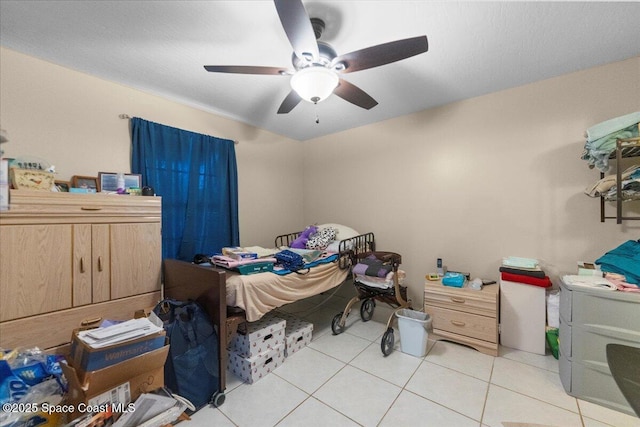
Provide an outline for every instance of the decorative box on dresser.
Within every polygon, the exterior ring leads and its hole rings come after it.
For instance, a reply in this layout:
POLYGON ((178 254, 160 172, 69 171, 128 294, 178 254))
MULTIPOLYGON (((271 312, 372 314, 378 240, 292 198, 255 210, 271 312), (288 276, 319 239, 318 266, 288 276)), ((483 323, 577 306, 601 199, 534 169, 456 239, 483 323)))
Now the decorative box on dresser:
MULTIPOLYGON (((640 294, 602 290, 562 282, 560 298, 559 359, 559 375, 566 392, 575 397, 633 415, 635 414, 613 378, 607 362, 606 345, 610 343, 621 344, 633 347, 640 347, 640 294)), ((630 360, 629 364, 640 364, 640 360, 630 360)))
POLYGON ((460 343, 474 348, 483 353, 498 356, 498 324, 499 302, 499 286, 495 284, 482 286, 482 290, 474 290, 465 287, 461 288, 445 286, 438 281, 427 281, 425 285, 424 302, 424 310, 432 317, 433 339, 443 339, 460 343))
POLYGON ((0 212, 0 347, 33 346, 45 349, 63 345, 70 341, 72 330, 84 324, 96 323, 101 319, 130 319, 136 310, 154 305, 161 297, 161 199, 156 197, 92 194, 61 193, 23 190, 10 190, 10 210, 0 212))

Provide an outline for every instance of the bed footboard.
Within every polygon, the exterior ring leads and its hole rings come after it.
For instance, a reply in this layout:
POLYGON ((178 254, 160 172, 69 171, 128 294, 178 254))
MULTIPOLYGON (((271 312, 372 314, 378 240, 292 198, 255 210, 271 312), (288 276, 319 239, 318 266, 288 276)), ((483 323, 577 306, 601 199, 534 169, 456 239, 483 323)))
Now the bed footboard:
POLYGON ((339 246, 339 266, 342 270, 350 267, 352 257, 357 257, 358 255, 366 252, 375 251, 375 238, 374 233, 370 232, 340 241, 339 246))

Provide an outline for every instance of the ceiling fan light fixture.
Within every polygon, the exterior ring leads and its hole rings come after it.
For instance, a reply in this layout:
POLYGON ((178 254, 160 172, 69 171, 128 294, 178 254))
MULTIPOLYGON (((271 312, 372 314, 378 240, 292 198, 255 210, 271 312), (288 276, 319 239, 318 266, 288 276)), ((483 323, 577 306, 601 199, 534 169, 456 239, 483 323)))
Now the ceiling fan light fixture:
POLYGON ((335 72, 323 66, 311 66, 297 71, 292 77, 290 81, 291 86, 302 99, 312 103, 318 103, 330 96, 338 85, 339 79, 335 72))

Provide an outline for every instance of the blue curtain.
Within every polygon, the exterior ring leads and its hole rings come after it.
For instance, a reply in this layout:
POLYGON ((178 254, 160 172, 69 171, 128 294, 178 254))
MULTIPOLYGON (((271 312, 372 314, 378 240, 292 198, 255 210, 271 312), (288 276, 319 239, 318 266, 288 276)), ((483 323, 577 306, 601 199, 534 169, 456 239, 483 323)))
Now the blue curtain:
POLYGON ((162 249, 163 259, 172 258, 190 261, 198 253, 210 255, 220 252, 222 247, 239 245, 237 174, 234 141, 227 140, 183 130, 151 122, 134 117, 131 121, 132 141, 132 172, 142 174, 143 185, 153 187, 157 195, 162 197, 162 249))

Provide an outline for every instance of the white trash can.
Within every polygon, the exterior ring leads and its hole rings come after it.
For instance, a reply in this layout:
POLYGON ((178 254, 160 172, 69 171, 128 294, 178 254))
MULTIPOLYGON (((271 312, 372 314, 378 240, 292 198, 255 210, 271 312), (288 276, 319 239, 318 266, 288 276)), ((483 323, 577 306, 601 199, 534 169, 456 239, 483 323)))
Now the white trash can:
POLYGON ((424 357, 426 353, 427 342, 428 338, 428 330, 431 325, 431 318, 427 313, 416 311, 409 309, 401 309, 396 312, 400 334, 401 346, 402 352, 418 357, 424 357))

